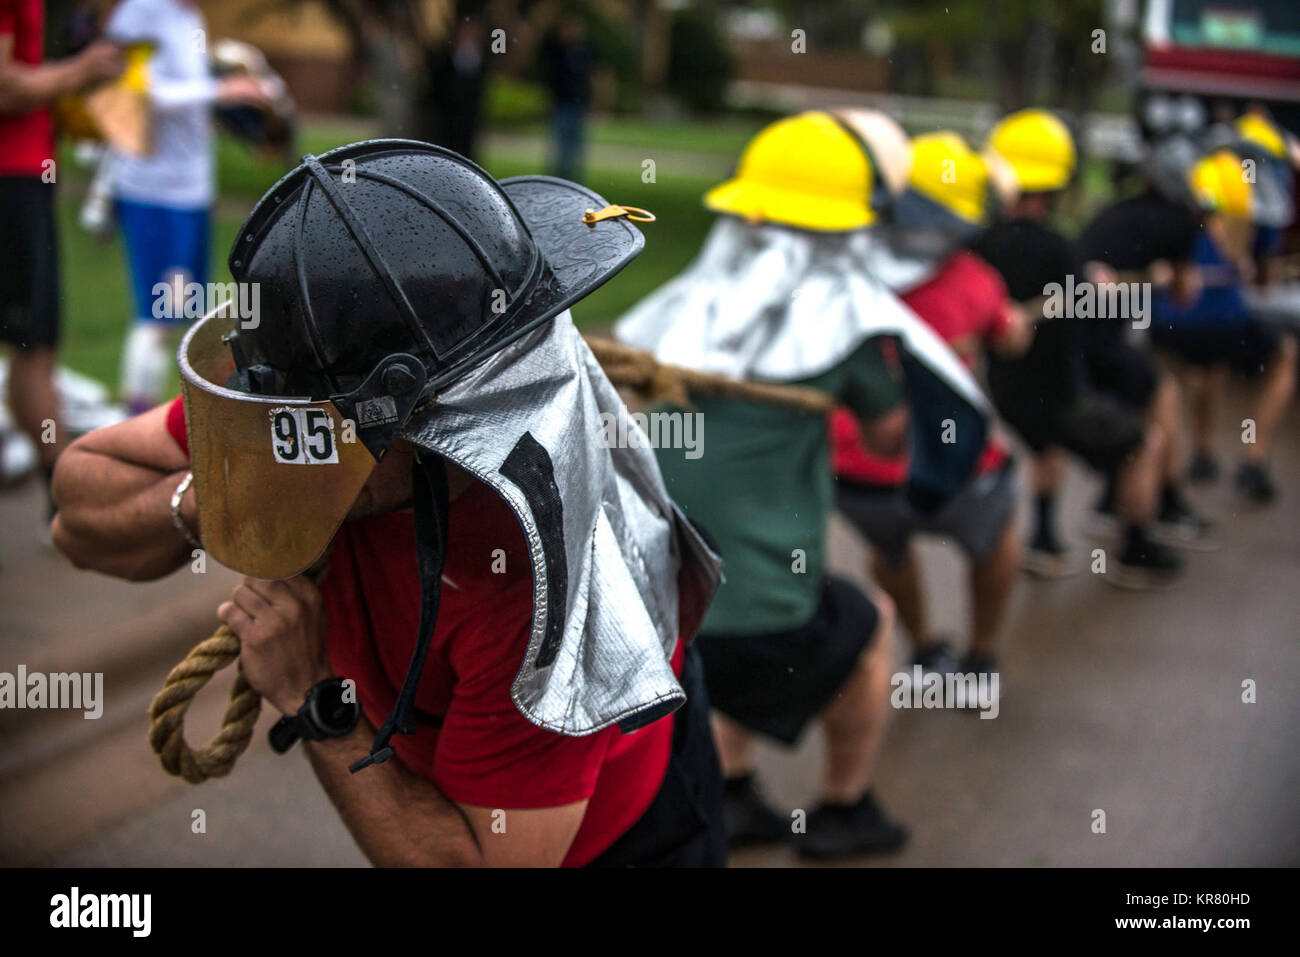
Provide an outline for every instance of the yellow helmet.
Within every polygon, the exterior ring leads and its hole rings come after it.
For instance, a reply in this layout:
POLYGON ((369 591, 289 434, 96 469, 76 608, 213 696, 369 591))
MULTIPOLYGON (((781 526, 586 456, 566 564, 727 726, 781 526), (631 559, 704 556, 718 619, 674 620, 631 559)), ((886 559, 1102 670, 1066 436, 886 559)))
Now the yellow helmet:
POLYGON ((855 230, 871 224, 876 217, 871 202, 876 177, 863 146, 838 122, 825 112, 808 112, 777 121, 758 132, 743 151, 735 177, 711 189, 704 197, 704 204, 712 210, 741 217, 752 222, 772 222, 812 231, 842 232, 855 230))
POLYGON ((982 225, 989 215, 991 182, 988 166, 980 155, 970 149, 959 134, 944 131, 917 136, 912 141, 913 164, 908 183, 912 190, 936 204, 965 223, 982 225))
POLYGON ((1250 219, 1252 215, 1252 188, 1243 169, 1241 159, 1232 151, 1226 148, 1213 151, 1200 159, 1191 167, 1188 176, 1193 193, 1199 203, 1206 209, 1234 219, 1250 219))
POLYGON ((1276 158, 1286 158, 1288 154, 1285 134, 1277 126, 1264 116, 1252 113, 1245 113, 1234 122, 1235 130, 1242 140, 1257 145, 1276 158))
POLYGON ((1065 188, 1073 175, 1077 160, 1075 144, 1069 130, 1062 121, 1046 110, 1027 109, 1008 115, 995 125, 988 138, 988 147, 1004 158, 1014 171, 1022 192, 1048 192, 1065 188))

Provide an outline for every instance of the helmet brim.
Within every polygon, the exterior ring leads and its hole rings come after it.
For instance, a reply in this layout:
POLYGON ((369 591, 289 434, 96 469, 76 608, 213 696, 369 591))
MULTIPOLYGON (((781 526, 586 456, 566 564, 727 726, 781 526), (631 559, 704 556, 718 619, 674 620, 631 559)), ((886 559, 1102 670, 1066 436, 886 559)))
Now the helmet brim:
POLYGON ((704 205, 712 211, 734 216, 753 223, 771 223, 814 232, 851 232, 872 225, 877 216, 865 200, 840 199, 754 182, 738 176, 711 189, 703 198, 704 205))
POLYGON ((183 339, 178 356, 199 521, 199 538, 206 552, 223 565, 257 579, 285 579, 307 570, 325 551, 378 462, 348 428, 346 418, 331 400, 253 395, 226 387, 236 367, 225 338, 239 326, 236 314, 226 303, 195 324, 183 339))

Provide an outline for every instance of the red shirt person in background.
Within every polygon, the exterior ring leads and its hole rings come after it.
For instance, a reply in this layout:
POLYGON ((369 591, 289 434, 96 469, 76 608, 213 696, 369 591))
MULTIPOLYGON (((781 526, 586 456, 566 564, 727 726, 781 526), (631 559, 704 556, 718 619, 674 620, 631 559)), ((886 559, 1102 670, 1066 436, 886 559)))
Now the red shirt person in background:
POLYGON ((0 0, 0 253, 6 265, 0 272, 0 340, 13 347, 10 353, 8 401, 19 427, 34 441, 47 482, 63 445, 53 376, 60 330, 58 253, 54 211, 55 147, 50 105, 59 96, 117 75, 123 66, 118 49, 112 43, 94 43, 76 57, 43 64, 44 8, 40 0, 0 0), (49 441, 48 426, 55 422, 54 441, 49 441))
MULTIPOLYGON (((872 575, 894 600, 914 645, 916 663, 927 671, 983 672, 993 669, 995 642, 1005 603, 1018 571, 1020 544, 1015 525, 1016 488, 1012 461, 996 436, 988 441, 971 484, 934 515, 920 515, 904 501, 901 491, 908 469, 907 454, 881 455, 865 445, 857 420, 847 409, 836 409, 831 418, 832 452, 837 482, 837 506, 873 546, 872 575), (955 540, 971 559, 972 631, 970 650, 963 662, 956 662, 948 643, 934 635, 925 612, 924 595, 910 538, 919 530, 955 540)), ((987 348, 1016 354, 1026 345, 1026 327, 999 274, 971 252, 960 250, 948 255, 922 283, 900 295, 902 299, 953 348, 968 367, 974 367, 987 348)), ((906 426, 906 409, 897 412, 892 431, 900 450, 906 426)), ((891 431, 875 425, 876 435, 891 431)))

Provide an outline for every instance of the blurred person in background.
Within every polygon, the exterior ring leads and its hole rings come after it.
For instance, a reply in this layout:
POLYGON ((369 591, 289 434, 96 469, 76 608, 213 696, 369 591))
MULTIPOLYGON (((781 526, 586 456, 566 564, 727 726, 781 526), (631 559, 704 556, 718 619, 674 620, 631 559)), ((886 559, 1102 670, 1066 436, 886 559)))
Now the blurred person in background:
MULTIPOLYGON (((1014 463, 1003 443, 993 436, 986 445, 972 480, 941 509, 929 515, 911 506, 902 491, 908 468, 907 455, 879 455, 866 445, 851 411, 839 407, 831 420, 837 508, 871 544, 871 576, 892 598, 913 646, 913 661, 928 673, 991 673, 997 670, 996 644, 1008 598, 1018 576, 1022 547, 1016 521, 1017 486, 1014 463), (956 543, 970 559, 971 633, 968 650, 959 663, 951 643, 933 634, 926 612, 924 589, 912 538, 922 531, 956 543)), ((942 132, 920 136, 910 143, 911 165, 905 189, 890 200, 888 221, 871 232, 880 242, 873 250, 871 269, 973 369, 987 350, 1014 356, 1024 351, 1033 333, 1023 313, 1010 299, 999 273, 961 245, 986 224, 999 202, 986 159, 973 152, 956 133, 942 132)), ((905 428, 906 410, 899 410, 899 432, 905 428)))
POLYGON ((1278 490, 1267 466, 1276 429, 1295 389, 1297 370, 1297 344, 1292 335, 1254 315, 1244 293, 1245 278, 1252 269, 1250 254, 1254 220, 1267 211, 1258 209, 1257 185, 1244 172, 1242 154, 1226 147, 1214 149, 1194 162, 1187 174, 1196 213, 1183 216, 1176 236, 1184 259, 1192 267, 1184 281, 1155 297, 1152 337, 1157 347, 1190 369, 1194 454, 1192 475, 1210 481, 1219 473, 1212 449, 1216 400, 1231 370, 1258 380, 1251 416, 1254 433, 1244 443, 1234 483, 1241 494, 1254 503, 1266 504, 1275 500, 1278 490))
POLYGON ((587 40, 586 24, 579 14, 569 11, 562 15, 541 46, 540 53, 543 77, 551 98, 551 165, 553 174, 562 178, 578 179, 581 175, 585 142, 586 113, 589 105, 593 54, 587 40))
MULTIPOLYGON (((1025 354, 1013 358, 990 353, 988 367, 989 390, 999 412, 1033 451, 1034 527, 1026 552, 1025 569, 1043 577, 1057 577, 1074 571, 1056 525, 1055 508, 1068 451, 1106 478, 1113 475, 1122 529, 1117 561, 1104 577, 1109 584, 1138 589, 1169 585, 1181 573, 1182 559, 1148 533, 1157 512, 1165 438, 1159 427, 1146 421, 1143 411, 1097 389, 1088 375, 1081 324, 1092 320, 1075 318, 1071 309, 1061 316, 1035 321, 1033 341, 1025 354)), ((1020 193, 1005 212, 1005 218, 975 237, 970 247, 1001 274, 1014 301, 1030 304, 1034 318, 1044 315, 1044 301, 1053 285, 1063 288, 1086 276, 1070 242, 1047 226, 1061 196, 1073 178, 1077 160, 1074 140, 1064 123, 1047 111, 1030 109, 1004 117, 990 133, 988 146, 1014 170, 1020 193)))
MULTIPOLYGON (((828 430, 823 414, 737 399, 699 396, 692 399, 706 434, 700 455, 660 446, 656 454, 670 494, 717 542, 727 575, 701 627, 700 646, 726 785, 726 817, 731 844, 791 841, 804 857, 827 859, 897 849, 909 834, 882 809, 873 785, 876 760, 884 738, 892 667, 893 605, 883 593, 870 595, 827 570, 827 526, 834 501, 828 430), (773 808, 754 779, 756 735, 792 747, 813 722, 825 731, 826 752, 818 805, 806 815, 806 832, 792 832, 792 818, 773 808)), ((615 328, 621 341, 652 351, 661 361, 736 378, 795 384, 820 390, 850 408, 869 431, 908 397, 914 452, 908 490, 934 504, 958 489, 974 466, 988 428, 981 395, 954 355, 881 284, 861 268, 862 241, 884 191, 881 172, 859 138, 828 113, 810 112, 770 124, 746 146, 735 177, 708 192, 704 203, 720 215, 693 265, 624 315, 615 328), (910 377, 902 378, 883 356, 886 341, 909 358, 910 377), (958 420, 956 444, 942 444, 938 409, 958 420)))
POLYGON ((428 139, 474 160, 481 118, 482 102, 487 82, 488 49, 486 32, 480 19, 473 17, 457 20, 449 39, 426 52, 426 85, 424 110, 428 139))
POLYGON ((134 305, 134 319, 126 338, 122 362, 121 391, 131 414, 153 408, 164 396, 172 367, 177 335, 184 325, 189 282, 205 288, 209 277, 210 209, 215 197, 213 105, 243 103, 264 107, 270 101, 258 82, 247 74, 216 80, 212 75, 205 22, 197 2, 182 0, 125 0, 113 10, 105 26, 105 35, 123 45, 148 42, 155 47, 149 65, 149 101, 152 118, 152 151, 142 158, 121 153, 112 157, 114 210, 123 233, 134 305), (171 292, 160 297, 157 285, 166 284, 171 292))
MULTIPOLYGON (((1219 547, 1210 524, 1194 512, 1182 490, 1185 474, 1183 397, 1175 377, 1159 368, 1149 352, 1130 341, 1127 325, 1137 317, 1122 315, 1099 315, 1081 324, 1080 332, 1089 379, 1098 390, 1143 413, 1149 423, 1159 428, 1165 440, 1160 465, 1160 500, 1150 534, 1166 545, 1205 550, 1219 547)), ((1160 189, 1162 156, 1154 156, 1146 162, 1141 192, 1103 207, 1086 225, 1076 241, 1077 256, 1085 265, 1087 280, 1096 286, 1098 303, 1106 300, 1112 287, 1131 299, 1131 290, 1148 282, 1163 289, 1176 277, 1181 289, 1187 276, 1195 224, 1182 202, 1168 199, 1160 189)), ((1088 515, 1088 527, 1096 534, 1112 534, 1117 524, 1117 479, 1108 474, 1103 492, 1088 515)), ((1145 323, 1149 326, 1154 303, 1148 299, 1145 323)))
POLYGON ((0 0, 0 253, 5 259, 0 275, 0 340, 10 344, 7 401, 17 423, 36 446, 47 489, 54 464, 64 444, 54 377, 60 333, 60 287, 55 213, 55 144, 50 105, 61 96, 118 76, 125 65, 116 44, 96 42, 69 59, 44 63, 44 9, 40 0, 0 0))

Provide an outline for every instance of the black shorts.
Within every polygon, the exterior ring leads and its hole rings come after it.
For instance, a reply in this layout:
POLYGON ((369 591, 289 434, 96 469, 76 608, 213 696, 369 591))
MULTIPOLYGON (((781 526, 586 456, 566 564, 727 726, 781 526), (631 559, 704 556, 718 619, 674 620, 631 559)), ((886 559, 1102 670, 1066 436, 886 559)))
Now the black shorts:
POLYGON ((726 863, 726 838, 723 814, 723 780, 709 722, 709 701, 696 645, 686 649, 680 682, 688 700, 674 715, 672 748, 662 784, 648 809, 633 826, 587 866, 595 867, 724 867, 726 863))
POLYGON ((25 350, 57 346, 60 331, 58 254, 54 210, 54 185, 42 182, 38 177, 0 176, 0 254, 5 262, 0 274, 0 339, 25 350))
POLYGON ((793 746, 808 722, 825 709, 847 681, 876 630, 879 618, 876 608, 856 586, 842 578, 828 575, 823 584, 821 599, 813 618, 804 626, 790 631, 748 635, 701 635, 697 638, 711 705, 746 728, 793 746))
POLYGON ((1225 366, 1246 375, 1259 375, 1278 351, 1283 337, 1282 330, 1252 317, 1248 322, 1225 327, 1169 325, 1153 324, 1151 331, 1153 339, 1158 347, 1175 357, 1195 366, 1204 367, 1225 366))
POLYGON ((1150 356, 1125 340, 1123 328, 1096 328, 1089 331, 1085 355, 1089 379, 1095 390, 1115 397, 1136 409, 1145 409, 1155 394, 1159 377, 1154 363, 1150 356))
POLYGON ((1079 393, 1065 405, 1054 401, 1050 396, 1038 396, 1025 401, 1007 401, 1006 395, 998 403, 998 411, 1035 454, 1056 447, 1065 448, 1102 474, 1112 474, 1144 442, 1145 418, 1142 410, 1119 398, 1090 388, 1079 393))

